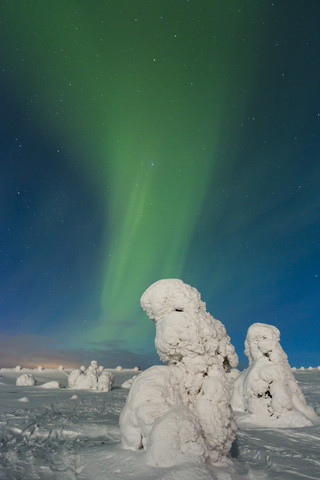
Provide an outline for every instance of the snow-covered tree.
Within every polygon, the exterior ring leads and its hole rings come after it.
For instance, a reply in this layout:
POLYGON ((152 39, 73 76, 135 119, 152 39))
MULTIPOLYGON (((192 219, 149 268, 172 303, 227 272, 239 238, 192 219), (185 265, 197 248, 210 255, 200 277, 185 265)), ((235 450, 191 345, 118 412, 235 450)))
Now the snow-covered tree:
POLYGON ((305 399, 294 377, 286 355, 280 344, 280 331, 274 326, 260 323, 256 323, 249 327, 245 343, 245 353, 249 360, 249 367, 238 376, 234 383, 234 390, 232 398, 232 407, 234 411, 246 412, 251 415, 251 421, 263 425, 269 425, 283 427, 296 427, 312 425, 314 422, 318 422, 318 418, 312 407, 307 406, 305 399))
POLYGON ((114 380, 114 374, 106 370, 102 370, 99 375, 98 377, 97 388, 99 391, 103 391, 107 392, 111 390, 114 380))
POLYGON ((230 404, 232 387, 225 374, 237 365, 237 356, 223 325, 206 311, 206 306, 197 290, 177 279, 165 279, 152 284, 141 297, 141 306, 156 324, 155 345, 161 360, 168 365, 154 366, 143 372, 134 379, 125 407, 120 417, 120 425, 123 448, 145 449, 149 463, 155 465, 169 465, 187 460, 206 461, 213 463, 226 460, 235 436, 236 427, 230 404))
POLYGON ((102 366, 98 366, 98 361, 93 360, 87 369, 81 365, 80 369, 76 369, 72 370, 68 376, 68 384, 69 388, 78 389, 86 389, 102 391, 106 392, 111 390, 114 380, 114 375, 106 370, 102 366))
POLYGON ((16 379, 16 385, 19 386, 32 386, 36 385, 37 382, 35 378, 35 377, 31 374, 26 373, 21 375, 16 379))

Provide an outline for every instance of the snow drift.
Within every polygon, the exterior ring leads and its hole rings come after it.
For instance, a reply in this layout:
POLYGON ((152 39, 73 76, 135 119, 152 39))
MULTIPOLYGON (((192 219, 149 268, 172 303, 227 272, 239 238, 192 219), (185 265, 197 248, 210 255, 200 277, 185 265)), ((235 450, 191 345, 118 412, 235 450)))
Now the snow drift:
POLYGON ((249 360, 249 367, 236 378, 231 402, 233 410, 249 414, 248 420, 259 425, 279 427, 303 427, 318 423, 318 417, 312 407, 307 406, 305 399, 293 375, 285 353, 280 344, 280 331, 274 326, 255 322, 248 330, 245 342, 245 353, 249 360))
POLYGON ((237 366, 238 358, 222 323, 211 316, 206 310, 206 306, 197 290, 177 279, 159 280, 149 287, 141 298, 141 306, 156 324, 155 344, 160 359, 168 365, 151 367, 134 379, 125 407, 120 417, 122 447, 133 449, 145 449, 148 462, 153 465, 172 465, 192 459, 201 462, 217 463, 226 460, 235 436, 236 426, 230 404, 232 386, 227 377, 227 372, 237 366))
POLYGON ((47 382, 39 386, 42 388, 51 389, 61 388, 61 386, 60 382, 53 380, 48 382, 47 382))

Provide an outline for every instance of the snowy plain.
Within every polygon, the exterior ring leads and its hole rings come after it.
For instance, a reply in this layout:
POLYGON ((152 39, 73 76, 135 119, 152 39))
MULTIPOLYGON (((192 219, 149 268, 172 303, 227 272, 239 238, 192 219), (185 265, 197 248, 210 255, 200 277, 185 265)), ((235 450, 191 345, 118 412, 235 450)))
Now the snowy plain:
MULTIPOLYGON (((122 449, 120 443, 119 416, 126 401, 128 389, 121 388, 122 383, 139 373, 133 370, 112 371, 115 375, 113 390, 106 392, 67 389, 68 381, 67 375, 59 369, 24 369, 20 370, 1 368, 0 373, 0 480, 9 480, 171 480, 320 480, 320 425, 302 428, 282 429, 240 427, 231 451, 232 459, 230 465, 218 467, 204 464, 186 464, 165 468, 146 466, 145 453, 122 449), (38 380, 35 386, 16 386, 16 379, 23 373, 30 373, 38 380), (44 383, 58 381, 62 388, 44 388, 44 383)), ((320 371, 316 369, 307 369, 293 372, 308 402, 320 415, 320 371)))

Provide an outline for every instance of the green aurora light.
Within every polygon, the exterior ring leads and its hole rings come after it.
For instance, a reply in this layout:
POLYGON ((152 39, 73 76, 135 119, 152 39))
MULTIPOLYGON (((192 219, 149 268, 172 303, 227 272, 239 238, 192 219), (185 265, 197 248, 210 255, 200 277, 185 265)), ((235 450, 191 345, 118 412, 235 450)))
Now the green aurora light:
MULTIPOLYGON (((104 250, 101 254, 103 274, 97 287, 101 292, 100 315, 76 341, 121 341, 139 349, 153 333, 151 322, 139 321, 139 298, 144 289, 152 282, 164 277, 181 277, 186 269, 186 263, 195 228, 216 168, 220 161, 217 152, 222 144, 226 151, 238 138, 229 139, 226 127, 232 114, 234 97, 252 81, 254 67, 251 62, 252 50, 258 47, 247 36, 256 35, 256 27, 251 25, 249 32, 244 10, 249 8, 246 1, 223 1, 99 1, 93 2, 59 1, 45 2, 41 0, 25 3, 10 1, 1 7, 7 19, 4 30, 6 38, 11 38, 11 68, 19 69, 21 56, 25 61, 24 76, 17 80, 31 100, 30 108, 50 135, 77 151, 83 173, 106 206, 104 250), (15 38, 22 39, 26 49, 15 51, 15 38), (240 40, 246 36, 246 47, 240 40)), ((242 108, 243 112, 246 107, 246 95, 241 95, 242 108)))

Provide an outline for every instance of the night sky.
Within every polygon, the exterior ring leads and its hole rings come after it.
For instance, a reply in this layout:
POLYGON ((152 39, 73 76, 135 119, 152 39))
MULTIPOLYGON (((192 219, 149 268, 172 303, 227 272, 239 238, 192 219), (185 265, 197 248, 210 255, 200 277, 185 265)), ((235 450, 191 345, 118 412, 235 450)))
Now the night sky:
POLYGON ((139 307, 140 296, 151 283, 162 278, 180 278, 198 289, 210 313, 224 323, 242 362, 246 330, 254 321, 276 325, 281 331, 282 345, 292 365, 319 366, 320 264, 320 55, 320 1, 214 0, 2 0, 0 8, 0 177, 1 215, 0 366, 29 365, 78 365, 96 358, 106 366, 148 366, 159 361, 154 348, 154 325, 139 307))

